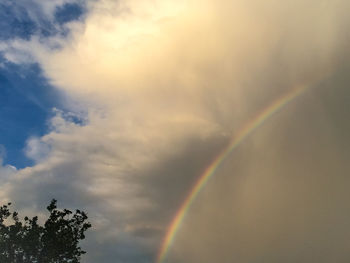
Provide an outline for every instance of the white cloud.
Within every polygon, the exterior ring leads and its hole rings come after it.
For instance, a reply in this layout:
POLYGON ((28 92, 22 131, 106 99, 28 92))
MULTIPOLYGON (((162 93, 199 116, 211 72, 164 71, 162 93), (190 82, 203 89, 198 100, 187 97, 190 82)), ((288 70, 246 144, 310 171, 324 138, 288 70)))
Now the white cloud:
POLYGON ((11 165, 4 165, 4 159, 6 156, 6 148, 2 145, 0 143, 0 197, 3 203, 9 201, 7 194, 7 190, 8 188, 9 182, 15 174, 17 171, 16 167, 15 167, 11 165))
POLYGON ((27 157, 37 162, 39 162, 44 160, 49 157, 48 156, 50 152, 49 146, 41 140, 42 139, 35 137, 33 137, 28 139, 25 150, 25 153, 27 157))

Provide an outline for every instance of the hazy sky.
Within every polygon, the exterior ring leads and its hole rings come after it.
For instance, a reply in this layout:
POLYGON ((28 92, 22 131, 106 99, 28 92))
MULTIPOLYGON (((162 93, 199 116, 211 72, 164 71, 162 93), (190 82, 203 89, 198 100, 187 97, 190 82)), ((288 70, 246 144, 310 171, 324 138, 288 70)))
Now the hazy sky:
POLYGON ((238 262, 242 263, 281 262, 349 262, 350 210, 349 197, 350 173, 350 94, 349 1, 345 0, 111 0, 1 0, 0 8, 0 198, 4 202, 10 199, 23 214, 44 213, 43 207, 54 197, 64 207, 87 210, 93 226, 83 247, 89 252, 82 260, 86 263, 143 263, 154 262, 170 223, 195 182, 240 128, 279 98, 301 85, 307 87, 306 91, 268 119, 243 142, 223 163, 192 205, 166 257, 166 263, 238 262))

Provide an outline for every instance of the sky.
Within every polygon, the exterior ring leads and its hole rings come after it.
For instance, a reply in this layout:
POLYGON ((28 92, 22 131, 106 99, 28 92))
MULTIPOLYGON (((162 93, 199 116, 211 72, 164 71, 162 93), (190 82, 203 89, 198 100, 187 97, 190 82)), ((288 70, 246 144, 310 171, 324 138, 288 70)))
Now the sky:
POLYGON ((45 216, 45 206, 55 197, 61 207, 86 211, 93 226, 82 245, 87 252, 81 262, 127 263, 270 262, 349 262, 350 208, 349 202, 350 108, 350 65, 349 0, 234 0, 54 0, 50 1, 30 0, 0 0, 0 200, 13 202, 16 209, 23 214, 45 216), (292 92, 297 87, 303 87, 303 92, 270 114, 257 128, 246 134, 241 142, 219 165, 206 185, 200 189, 178 228, 164 258, 159 259, 164 241, 171 228, 171 224, 199 179, 242 130, 272 105, 292 92))

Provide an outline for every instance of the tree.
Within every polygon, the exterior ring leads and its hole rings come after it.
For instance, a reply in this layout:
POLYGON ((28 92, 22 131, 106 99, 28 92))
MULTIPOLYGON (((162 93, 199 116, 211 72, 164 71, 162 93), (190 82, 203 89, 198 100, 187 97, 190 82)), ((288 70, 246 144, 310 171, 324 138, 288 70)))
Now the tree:
POLYGON ((85 212, 78 210, 74 212, 66 209, 61 210, 57 209, 57 201, 53 199, 47 209, 50 214, 43 226, 38 223, 38 216, 32 218, 24 217, 24 221, 20 220, 17 212, 11 212, 9 208, 11 202, 0 207, 0 263, 79 263, 82 255, 86 253, 79 247, 79 242, 85 238, 84 232, 92 226, 87 220, 88 218, 85 212))

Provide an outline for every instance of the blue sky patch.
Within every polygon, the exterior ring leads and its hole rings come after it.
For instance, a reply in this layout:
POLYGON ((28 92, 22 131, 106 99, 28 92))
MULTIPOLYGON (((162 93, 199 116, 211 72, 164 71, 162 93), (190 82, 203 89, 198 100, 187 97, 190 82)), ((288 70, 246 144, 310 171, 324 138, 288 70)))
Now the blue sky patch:
MULTIPOLYGON (((16 65, 8 62, 0 55, 0 144, 6 148, 5 164, 10 164, 20 168, 33 165, 33 161, 26 157, 24 150, 27 141, 30 137, 37 136, 41 136, 48 132, 47 120, 55 114, 52 108, 57 108, 64 111, 63 96, 58 90, 51 86, 43 76, 40 68, 38 64, 24 65, 16 65)), ((34 2, 28 2, 4 0, 0 2, 0 42, 18 38, 28 40, 35 35, 41 38, 49 37, 56 34, 67 35, 67 29, 61 25, 81 18, 85 11, 84 6, 76 3, 67 3, 61 6, 57 7, 52 21, 43 13, 41 8, 34 2)), ((73 117, 70 120, 82 126, 83 121, 77 117, 73 117)))
POLYGON ((11 3, 7 1, 0 3, 0 40, 10 39, 16 37, 24 39, 29 39, 31 35, 35 33, 38 29, 37 25, 29 16, 28 12, 24 8, 11 3))
POLYGON ((49 37, 58 34, 67 35, 67 29, 61 26, 69 22, 80 19, 86 11, 83 2, 81 4, 75 3, 67 3, 61 6, 58 6, 54 14, 54 21, 45 15, 37 4, 29 2, 15 1, 4 0, 0 2, 0 41, 9 39, 18 38, 29 40, 33 35, 37 35, 41 37, 49 37))
POLYGON ((76 3, 67 3, 57 8, 55 14, 55 18, 56 22, 60 24, 60 25, 66 23, 79 19, 84 13, 85 10, 84 10, 83 6, 80 5, 76 3))
POLYGON ((23 150, 27 139, 33 136, 40 136, 44 134, 48 131, 47 121, 53 114, 52 108, 56 107, 61 108, 62 95, 55 89, 49 85, 46 79, 42 76, 40 68, 36 65, 32 65, 23 67, 12 64, 6 64, 6 67, 0 68, 0 144, 6 148, 7 156, 6 154, 5 163, 13 165, 19 168, 34 164, 25 155, 23 150))

